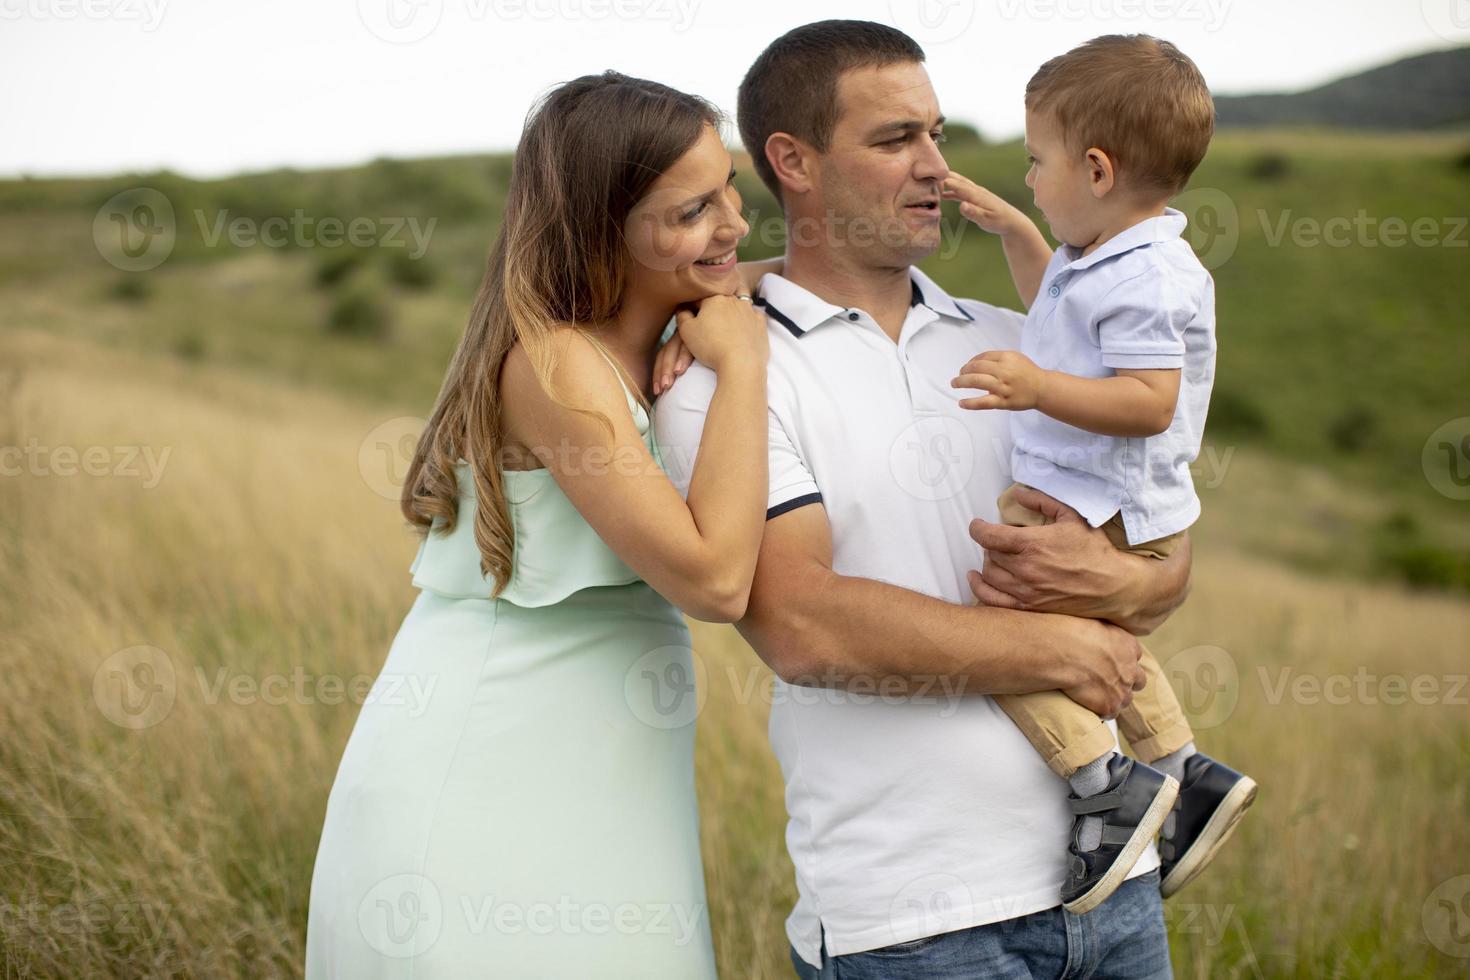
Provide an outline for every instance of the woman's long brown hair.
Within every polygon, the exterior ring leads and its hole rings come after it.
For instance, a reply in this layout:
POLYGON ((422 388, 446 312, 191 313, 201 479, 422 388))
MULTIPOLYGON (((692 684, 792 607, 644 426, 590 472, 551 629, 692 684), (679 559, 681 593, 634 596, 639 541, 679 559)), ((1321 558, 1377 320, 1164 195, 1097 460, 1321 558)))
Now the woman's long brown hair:
POLYGON ((500 369, 513 345, 520 342, 541 385, 558 404, 567 405, 551 383, 557 357, 550 337, 557 322, 592 326, 612 321, 619 313, 630 259, 624 239, 624 223, 655 180, 697 142, 706 125, 720 125, 719 111, 703 100, 657 83, 609 71, 575 79, 552 90, 531 112, 516 151, 503 220, 466 327, 410 466, 401 496, 401 512, 421 534, 452 531, 458 517, 457 460, 469 462, 477 500, 474 529, 483 574, 493 577, 497 596, 512 577, 515 533, 503 486, 500 369))

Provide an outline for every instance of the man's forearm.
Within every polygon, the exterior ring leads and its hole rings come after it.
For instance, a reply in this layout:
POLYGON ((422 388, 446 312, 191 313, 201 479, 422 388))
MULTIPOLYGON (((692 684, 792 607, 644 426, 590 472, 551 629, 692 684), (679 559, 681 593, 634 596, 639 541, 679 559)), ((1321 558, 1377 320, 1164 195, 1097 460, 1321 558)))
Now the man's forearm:
POLYGON ((823 572, 823 579, 780 602, 758 604, 768 612, 750 615, 736 625, 744 637, 785 681, 808 686, 879 689, 902 694, 938 689, 953 694, 1021 693, 1064 688, 1080 683, 1080 671, 1068 656, 1065 617, 951 603, 877 581, 823 572))
POLYGON ((985 551, 983 571, 971 573, 971 586, 982 603, 1009 609, 1057 613, 1109 621, 1137 636, 1152 632, 1184 601, 1189 589, 1191 550, 1188 532, 1165 560, 1118 551, 1101 530, 1091 528, 1071 509, 1039 491, 1025 488, 1017 492, 1018 502, 1049 517, 1054 523, 1032 527, 1013 527, 979 519, 972 521, 969 534, 985 551))

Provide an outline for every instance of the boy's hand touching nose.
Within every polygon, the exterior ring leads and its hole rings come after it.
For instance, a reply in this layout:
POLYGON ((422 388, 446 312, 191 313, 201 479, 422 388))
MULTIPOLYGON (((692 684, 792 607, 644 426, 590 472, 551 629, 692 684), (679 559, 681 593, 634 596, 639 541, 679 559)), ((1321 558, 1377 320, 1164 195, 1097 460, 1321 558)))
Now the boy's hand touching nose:
POLYGON ((1019 227, 1021 222, 1030 224, 1029 220, 1016 208, 998 196, 955 171, 950 171, 941 188, 941 194, 944 199, 958 201, 961 214, 988 232, 1002 236, 1006 236, 1019 227))
POLYGON ((1033 409, 1038 406, 1048 373, 1023 354, 1014 350, 985 351, 967 362, 950 384, 955 388, 979 388, 989 392, 983 396, 960 399, 959 406, 968 409, 1002 409, 1015 411, 1033 409))

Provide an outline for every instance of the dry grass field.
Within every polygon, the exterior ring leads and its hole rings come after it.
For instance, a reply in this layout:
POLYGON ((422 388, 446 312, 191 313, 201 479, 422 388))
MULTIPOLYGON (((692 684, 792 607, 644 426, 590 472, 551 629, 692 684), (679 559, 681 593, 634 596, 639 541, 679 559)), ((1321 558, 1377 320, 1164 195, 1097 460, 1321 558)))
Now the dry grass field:
MULTIPOLYGON (((413 595, 406 571, 415 547, 392 502, 374 489, 386 476, 378 442, 393 420, 349 401, 205 366, 34 332, 0 332, 0 444, 28 451, 0 481, 0 857, 0 976, 259 977, 299 975, 312 861, 327 792, 360 699, 413 595)), ((1463 975, 1470 967, 1470 662, 1470 601, 1343 579, 1310 576, 1236 549, 1240 541, 1294 524, 1300 515, 1228 490, 1276 467, 1241 451, 1230 481, 1206 500, 1192 600, 1151 643, 1199 720, 1201 747, 1255 774, 1263 789, 1256 809, 1212 871, 1167 906, 1180 977, 1406 977, 1463 975)), ((784 848, 780 777, 765 741, 768 675, 731 629, 695 625, 710 696, 699 718, 698 765, 710 912, 723 977, 789 977, 782 923, 795 890, 784 848)))

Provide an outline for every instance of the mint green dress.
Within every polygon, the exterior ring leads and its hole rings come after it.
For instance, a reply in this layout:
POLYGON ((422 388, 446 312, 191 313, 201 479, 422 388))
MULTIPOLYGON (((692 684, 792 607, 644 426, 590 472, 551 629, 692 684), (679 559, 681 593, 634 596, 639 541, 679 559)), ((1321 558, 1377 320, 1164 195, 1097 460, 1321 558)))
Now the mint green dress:
MULTIPOLYGON (((693 766, 695 698, 690 635, 680 613, 646 584, 603 543, 545 470, 504 472, 516 538, 513 575, 498 599, 482 573, 473 537, 474 489, 467 464, 460 463, 460 514, 452 534, 427 536, 410 570, 420 593, 404 621, 350 736, 329 798, 311 886, 305 965, 309 980, 628 977, 697 980, 715 976, 700 852, 693 766)), ((658 458, 647 413, 624 385, 631 412, 651 452, 658 458)))

